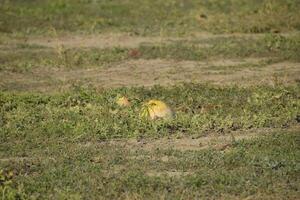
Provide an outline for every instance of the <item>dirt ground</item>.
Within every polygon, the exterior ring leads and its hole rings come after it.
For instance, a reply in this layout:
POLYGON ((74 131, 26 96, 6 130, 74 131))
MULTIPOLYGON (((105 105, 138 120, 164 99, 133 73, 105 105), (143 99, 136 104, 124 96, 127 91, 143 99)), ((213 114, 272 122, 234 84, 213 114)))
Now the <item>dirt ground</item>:
MULTIPOLYGON (((118 146, 126 149, 133 152, 142 150, 151 152, 157 150, 166 150, 170 149, 182 151, 196 151, 210 148, 215 149, 221 151, 227 151, 235 142, 243 140, 250 140, 268 135, 283 130, 279 128, 261 128, 257 129, 233 131, 229 134, 222 134, 215 132, 211 132, 205 136, 201 135, 198 136, 194 135, 193 136, 179 135, 161 138, 159 140, 155 139, 117 139, 113 140, 113 139, 101 142, 97 141, 89 141, 78 145, 84 147, 88 147, 93 146, 100 149, 104 145, 114 146, 118 146)), ((299 125, 296 125, 284 130, 291 131, 295 131, 300 129, 299 125)), ((139 159, 135 157, 134 159, 139 159)))
POLYGON ((150 86, 158 84, 165 86, 183 82, 204 83, 208 83, 220 85, 236 84, 241 85, 249 85, 264 84, 273 85, 279 82, 285 84, 291 84, 299 82, 300 72, 300 63, 284 62, 268 65, 261 68, 247 68, 222 72, 219 70, 209 69, 208 66, 217 65, 221 67, 231 66, 248 63, 250 64, 257 63, 260 59, 226 60, 210 61, 206 62, 184 61, 162 60, 163 59, 147 60, 140 59, 138 60, 131 60, 121 63, 116 63, 111 66, 103 68, 92 67, 85 69, 77 69, 47 68, 39 68, 27 73, 0 72, 0 87, 7 89, 42 91, 64 90, 68 88, 73 84, 80 83, 97 87, 111 88, 125 86, 150 86))
MULTIPOLYGON (((65 47, 72 48, 76 47, 85 48, 90 48, 94 47, 99 48, 107 48, 120 47, 133 48, 137 47, 142 44, 147 43, 167 43, 177 41, 189 41, 197 39, 202 40, 216 38, 226 38, 230 37, 243 38, 260 38, 265 36, 265 34, 243 34, 239 33, 227 34, 214 34, 206 32, 197 32, 199 33, 190 34, 193 36, 185 37, 166 37, 163 35, 160 37, 154 37, 136 36, 129 33, 108 33, 93 35, 75 35, 55 36, 46 38, 44 37, 36 37, 24 38, 23 41, 29 44, 33 44, 45 46, 50 47, 56 47, 59 45, 64 45, 65 47)), ((290 32, 288 33, 283 33, 280 35, 287 36, 292 36, 297 34, 297 32, 290 32)))
MULTIPOLYGON (((27 72, 22 72, 0 71, 0 87, 5 90, 27 90, 44 92, 62 90, 68 89, 72 85, 77 83, 91 85, 95 87, 101 87, 108 88, 126 86, 150 86, 158 84, 166 86, 183 82, 206 83, 221 85, 236 84, 241 85, 266 84, 273 85, 279 82, 285 84, 293 84, 299 82, 300 72, 300 63, 295 63, 287 61, 270 64, 259 67, 241 67, 241 65, 246 66, 256 65, 271 58, 249 58, 245 59, 230 59, 195 61, 181 61, 161 59, 137 59, 127 60, 123 62, 115 62, 108 64, 104 67, 94 66, 86 66, 83 68, 77 68, 39 67, 33 69, 27 72), (210 66, 218 66, 217 70, 210 66)), ((184 38, 172 38, 132 36, 127 34, 105 34, 99 35, 39 38, 40 37, 22 39, 20 40, 29 44, 41 45, 52 48, 63 45, 69 48, 75 47, 86 48, 105 48, 120 47, 133 48, 145 43, 166 43, 178 40, 190 40, 192 37, 184 38)), ((217 35, 205 33, 196 34, 194 38, 205 39, 221 37, 260 37, 263 35, 257 34, 253 35, 249 34, 227 34, 217 35)), ((7 47, 16 45, 11 41, 6 44, 7 47)), ((205 43, 200 45, 206 45, 205 43)))

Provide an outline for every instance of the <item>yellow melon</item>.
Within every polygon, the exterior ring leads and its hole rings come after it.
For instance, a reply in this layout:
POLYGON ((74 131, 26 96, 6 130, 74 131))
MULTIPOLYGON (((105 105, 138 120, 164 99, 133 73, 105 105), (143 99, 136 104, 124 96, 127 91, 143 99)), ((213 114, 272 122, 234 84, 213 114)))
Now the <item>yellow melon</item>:
POLYGON ((116 101, 116 102, 119 106, 126 107, 130 106, 131 104, 128 99, 129 98, 127 98, 123 96, 123 97, 118 98, 116 101))
POLYGON ((172 110, 167 104, 162 101, 158 100, 151 100, 149 101, 143 105, 140 116, 144 118, 149 118, 152 120, 159 118, 163 118, 165 119, 174 117, 174 114, 172 110))

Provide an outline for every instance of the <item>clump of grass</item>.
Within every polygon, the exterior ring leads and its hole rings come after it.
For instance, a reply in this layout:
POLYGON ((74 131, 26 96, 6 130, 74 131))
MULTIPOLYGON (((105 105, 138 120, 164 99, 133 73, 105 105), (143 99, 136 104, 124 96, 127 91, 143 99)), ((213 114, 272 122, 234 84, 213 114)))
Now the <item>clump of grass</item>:
POLYGON ((25 193, 24 192, 21 187, 18 188, 14 186, 14 184, 12 180, 14 178, 14 174, 13 171, 4 171, 0 166, 0 190, 1 198, 4 199, 11 200, 20 199, 25 199, 26 197, 25 193))

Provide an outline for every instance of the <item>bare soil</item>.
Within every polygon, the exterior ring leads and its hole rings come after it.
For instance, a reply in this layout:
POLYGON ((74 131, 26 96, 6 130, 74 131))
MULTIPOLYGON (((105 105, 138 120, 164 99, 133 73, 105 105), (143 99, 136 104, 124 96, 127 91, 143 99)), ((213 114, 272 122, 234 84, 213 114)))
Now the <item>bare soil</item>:
MULTIPOLYGON (((0 89, 5 90, 30 91, 49 92, 66 90, 75 84, 82 84, 91 85, 97 88, 110 88, 126 86, 152 86, 157 84, 166 86, 176 84, 183 82, 206 83, 221 85, 230 85, 234 84, 243 86, 250 85, 264 84, 273 85, 278 83, 285 84, 292 84, 299 83, 300 71, 300 63, 284 62, 258 67, 246 67, 253 65, 259 65, 261 62, 271 58, 248 58, 246 59, 233 59, 211 60, 198 62, 194 61, 183 61, 156 59, 149 60, 141 59, 134 59, 121 62, 112 63, 106 66, 86 66, 80 69, 74 68, 40 67, 31 69, 24 72, 0 71, 0 89)), ((111 33, 110 34, 94 35, 74 35, 43 38, 31 37, 18 40, 30 44, 34 44, 52 47, 56 47, 63 45, 69 48, 75 47, 90 48, 95 47, 99 48, 126 47, 130 48, 137 47, 143 43, 167 43, 176 40, 191 40, 196 38, 205 39, 219 37, 261 37, 261 34, 226 34, 216 35, 208 33, 198 33, 193 37, 180 38, 170 37, 148 37, 134 36, 124 33, 121 34, 111 33)), ((4 45, 8 47, 15 45, 11 40, 4 45)))
MULTIPOLYGON (((166 137, 158 139, 123 139, 103 141, 104 142, 91 141, 84 143, 79 143, 80 146, 100 148, 104 145, 108 145, 114 147, 121 147, 133 152, 142 150, 144 151, 165 150, 172 149, 182 151, 196 151, 210 148, 215 149, 221 151, 229 151, 232 146, 236 141, 245 140, 250 140, 265 136, 272 133, 284 130, 286 131, 299 130, 300 127, 296 125, 286 129, 274 128, 265 128, 246 130, 233 131, 229 134, 222 134, 215 132, 211 132, 206 135, 202 135, 196 136, 197 135, 188 136, 184 135, 180 136, 176 136, 166 137)), ((162 161, 166 162, 173 158, 167 156, 167 157, 158 158, 162 161)), ((142 159, 137 156, 131 158, 134 159, 142 159)))
MULTIPOLYGON (((134 48, 144 43, 166 43, 176 41, 188 41, 197 39, 201 40, 205 39, 220 38, 234 37, 253 38, 257 38, 262 37, 266 34, 243 34, 239 33, 229 34, 215 34, 204 32, 199 33, 195 33, 188 37, 167 37, 163 35, 159 37, 149 37, 132 35, 128 33, 110 33, 90 35, 67 35, 48 37, 49 38, 41 37, 31 37, 23 38, 23 41, 29 44, 33 44, 56 48, 55 47, 62 45, 68 48, 78 48, 82 47, 89 48, 91 47, 102 48, 123 47, 128 48, 134 48)), ((289 32, 281 35, 292 35, 297 34, 297 32, 289 32)))
POLYGON ((63 90, 67 89, 72 85, 77 83, 93 85, 95 87, 111 88, 125 86, 151 86, 159 84, 166 86, 182 82, 209 83, 219 85, 230 85, 234 84, 243 85, 253 85, 262 84, 273 85, 279 82, 285 84, 293 84, 299 81, 300 73, 300 63, 283 62, 260 67, 250 68, 241 68, 237 65, 246 64, 256 64, 264 59, 255 59, 254 58, 241 60, 237 59, 225 60, 217 60, 204 62, 186 61, 163 60, 159 59, 151 60, 130 60, 125 62, 113 64, 104 68, 93 66, 83 69, 44 68, 38 68, 28 72, 17 73, 9 72, 0 72, 0 88, 8 90, 25 90, 46 92, 51 91, 63 90), (218 70, 210 69, 209 66, 217 66, 220 68, 224 67, 224 70, 218 70), (237 66, 237 69, 225 70, 226 66, 237 66))

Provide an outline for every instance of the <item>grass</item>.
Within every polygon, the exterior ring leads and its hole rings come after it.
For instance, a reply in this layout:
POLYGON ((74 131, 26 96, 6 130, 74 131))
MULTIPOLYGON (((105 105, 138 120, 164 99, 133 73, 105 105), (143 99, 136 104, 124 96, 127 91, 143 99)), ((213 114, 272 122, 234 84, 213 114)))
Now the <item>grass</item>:
POLYGON ((124 88, 112 90, 97 91, 78 88, 70 93, 52 95, 28 93, 20 94, 5 92, 1 93, 1 137, 4 142, 14 137, 41 137, 64 136, 76 138, 96 137, 102 139, 132 137, 164 136, 184 132, 188 134, 199 134, 213 130, 222 132, 231 130, 268 127, 285 127, 295 123, 300 111, 299 92, 299 86, 285 88, 253 87, 243 89, 236 87, 221 88, 201 85, 188 84, 167 88, 157 86, 152 89, 138 88, 128 89, 124 88), (154 123, 141 120, 139 115, 141 104, 146 100, 152 98, 166 100, 175 110, 178 116, 172 121, 159 121, 154 123), (129 97, 133 103, 132 108, 123 109, 116 106, 116 97, 119 93, 129 97))
POLYGON ((141 46, 140 50, 144 58, 166 58, 180 60, 194 60, 199 61, 209 59, 232 58, 267 57, 275 57, 279 59, 286 60, 292 60, 299 61, 298 53, 300 52, 300 44, 299 35, 292 37, 286 37, 278 35, 271 34, 257 39, 253 39, 237 38, 233 37, 229 38, 223 38, 211 39, 206 43, 209 47, 202 47, 201 44, 205 41, 199 42, 201 46, 197 45, 196 41, 190 43, 185 41, 181 42, 174 42, 173 44, 160 46, 141 46))
POLYGON ((0 168, 5 170, 0 177, 0 192, 5 199, 165 199, 240 199, 244 198, 261 199, 297 199, 299 195, 298 189, 299 181, 299 131, 288 131, 287 127, 295 126, 300 115, 299 86, 277 87, 261 86, 244 88, 236 87, 214 87, 206 85, 185 84, 168 88, 159 86, 152 88, 125 88, 101 90, 78 88, 65 93, 51 94, 33 93, 29 91, 24 93, 1 92, 0 99, 1 108, 0 121, 0 168), (113 143, 112 139, 136 138, 141 141, 145 138, 180 137, 180 135, 199 137, 212 132, 228 135, 233 131, 254 130, 258 128, 279 128, 283 130, 252 140, 233 141, 225 151, 208 147, 198 151, 182 151, 174 149, 160 149, 149 151, 127 147, 113 143), (162 99, 175 108, 177 115, 174 121, 142 121, 138 115, 141 103, 150 98, 162 99), (132 108, 120 108, 115 105, 115 97, 119 94, 126 94, 134 104, 132 108))
POLYGON ((99 1, 91 0, 5 0, 0 3, 0 80, 0 117, 0 199, 221 199, 299 199, 300 123, 300 86, 297 78, 300 49, 300 4, 298 0, 208 0, 204 1, 188 0, 103 0, 99 1), (142 104, 151 99, 161 99, 173 108, 176 114, 174 119, 152 121, 140 117, 142 104), (105 44, 106 48, 85 45, 85 49, 73 43, 72 37, 79 39, 89 35, 93 39, 111 34, 124 35, 139 45, 134 48, 117 43, 105 44), (143 81, 138 87, 103 88, 95 83, 123 84, 126 78, 148 78, 161 84, 170 82, 171 86, 160 86, 144 87, 143 81), (189 78, 204 78, 209 75, 208 81, 223 78, 236 84, 212 85, 191 83, 189 78), (120 107, 115 103, 118 96, 127 96, 132 104, 128 107, 120 107), (274 76, 273 85, 262 85, 261 78, 269 79, 274 76), (62 42, 55 47, 46 41, 57 39, 62 42), (120 71, 114 71, 113 67, 125 67, 120 71), (156 69, 143 69, 151 65, 156 69), (183 79, 189 83, 177 83, 183 79), (64 39, 70 36, 68 42, 64 43, 64 39))
POLYGON ((82 68, 94 66, 103 66, 115 62, 128 59, 128 50, 120 48, 104 49, 75 49, 61 48, 60 47, 53 49, 54 48, 49 48, 42 50, 38 49, 39 51, 35 50, 17 51, 10 50, 4 54, 1 54, 2 59, 2 65, 0 69, 1 70, 17 72, 22 72, 31 71, 32 69, 50 67, 71 69, 74 68, 82 68))
MULTIPOLYGON (((296 199, 299 195, 298 190, 299 180, 297 176, 299 169, 297 161, 299 157, 299 131, 286 132, 284 131, 261 136, 256 139, 233 142, 229 148, 224 151, 209 148, 198 151, 180 151, 173 149, 158 149, 154 151, 134 150, 121 145, 106 143, 98 143, 87 146, 62 137, 48 140, 34 138, 20 142, 5 142, 3 146, 6 150, 3 157, 11 158, 11 161, 0 161, 0 166, 6 169, 6 173, 13 172, 14 175, 10 178, 11 183, 6 184, 6 194, 10 193, 11 197, 21 197, 33 199, 114 199, 118 198, 125 199, 178 199, 182 198, 187 199, 200 198, 211 199, 230 198, 239 199, 243 198, 262 199, 268 198, 273 199, 296 199), (21 155, 20 160, 12 159, 21 155), (32 145, 33 141, 36 145, 32 145)), ((3 193, 3 184, 0 188, 3 193)))
POLYGON ((170 35, 188 35, 193 32, 202 31, 206 31, 218 33, 236 32, 249 33, 284 32, 288 31, 299 30, 299 4, 297 0, 267 0, 261 1, 255 0, 250 2, 246 0, 232 0, 220 1, 212 0, 200 2, 193 0, 181 1, 183 0, 159 0, 154 2, 150 0, 140 1, 136 0, 128 1, 111 1, 107 0, 103 1, 89 1, 51 0, 40 1, 32 0, 24 2, 15 0, 6 1, 0 5, 1 19, 0 28, 1 33, 28 34, 49 34, 53 28, 60 32, 68 32, 91 33, 114 31, 117 32, 129 32, 140 35, 158 35, 162 33, 170 35))

